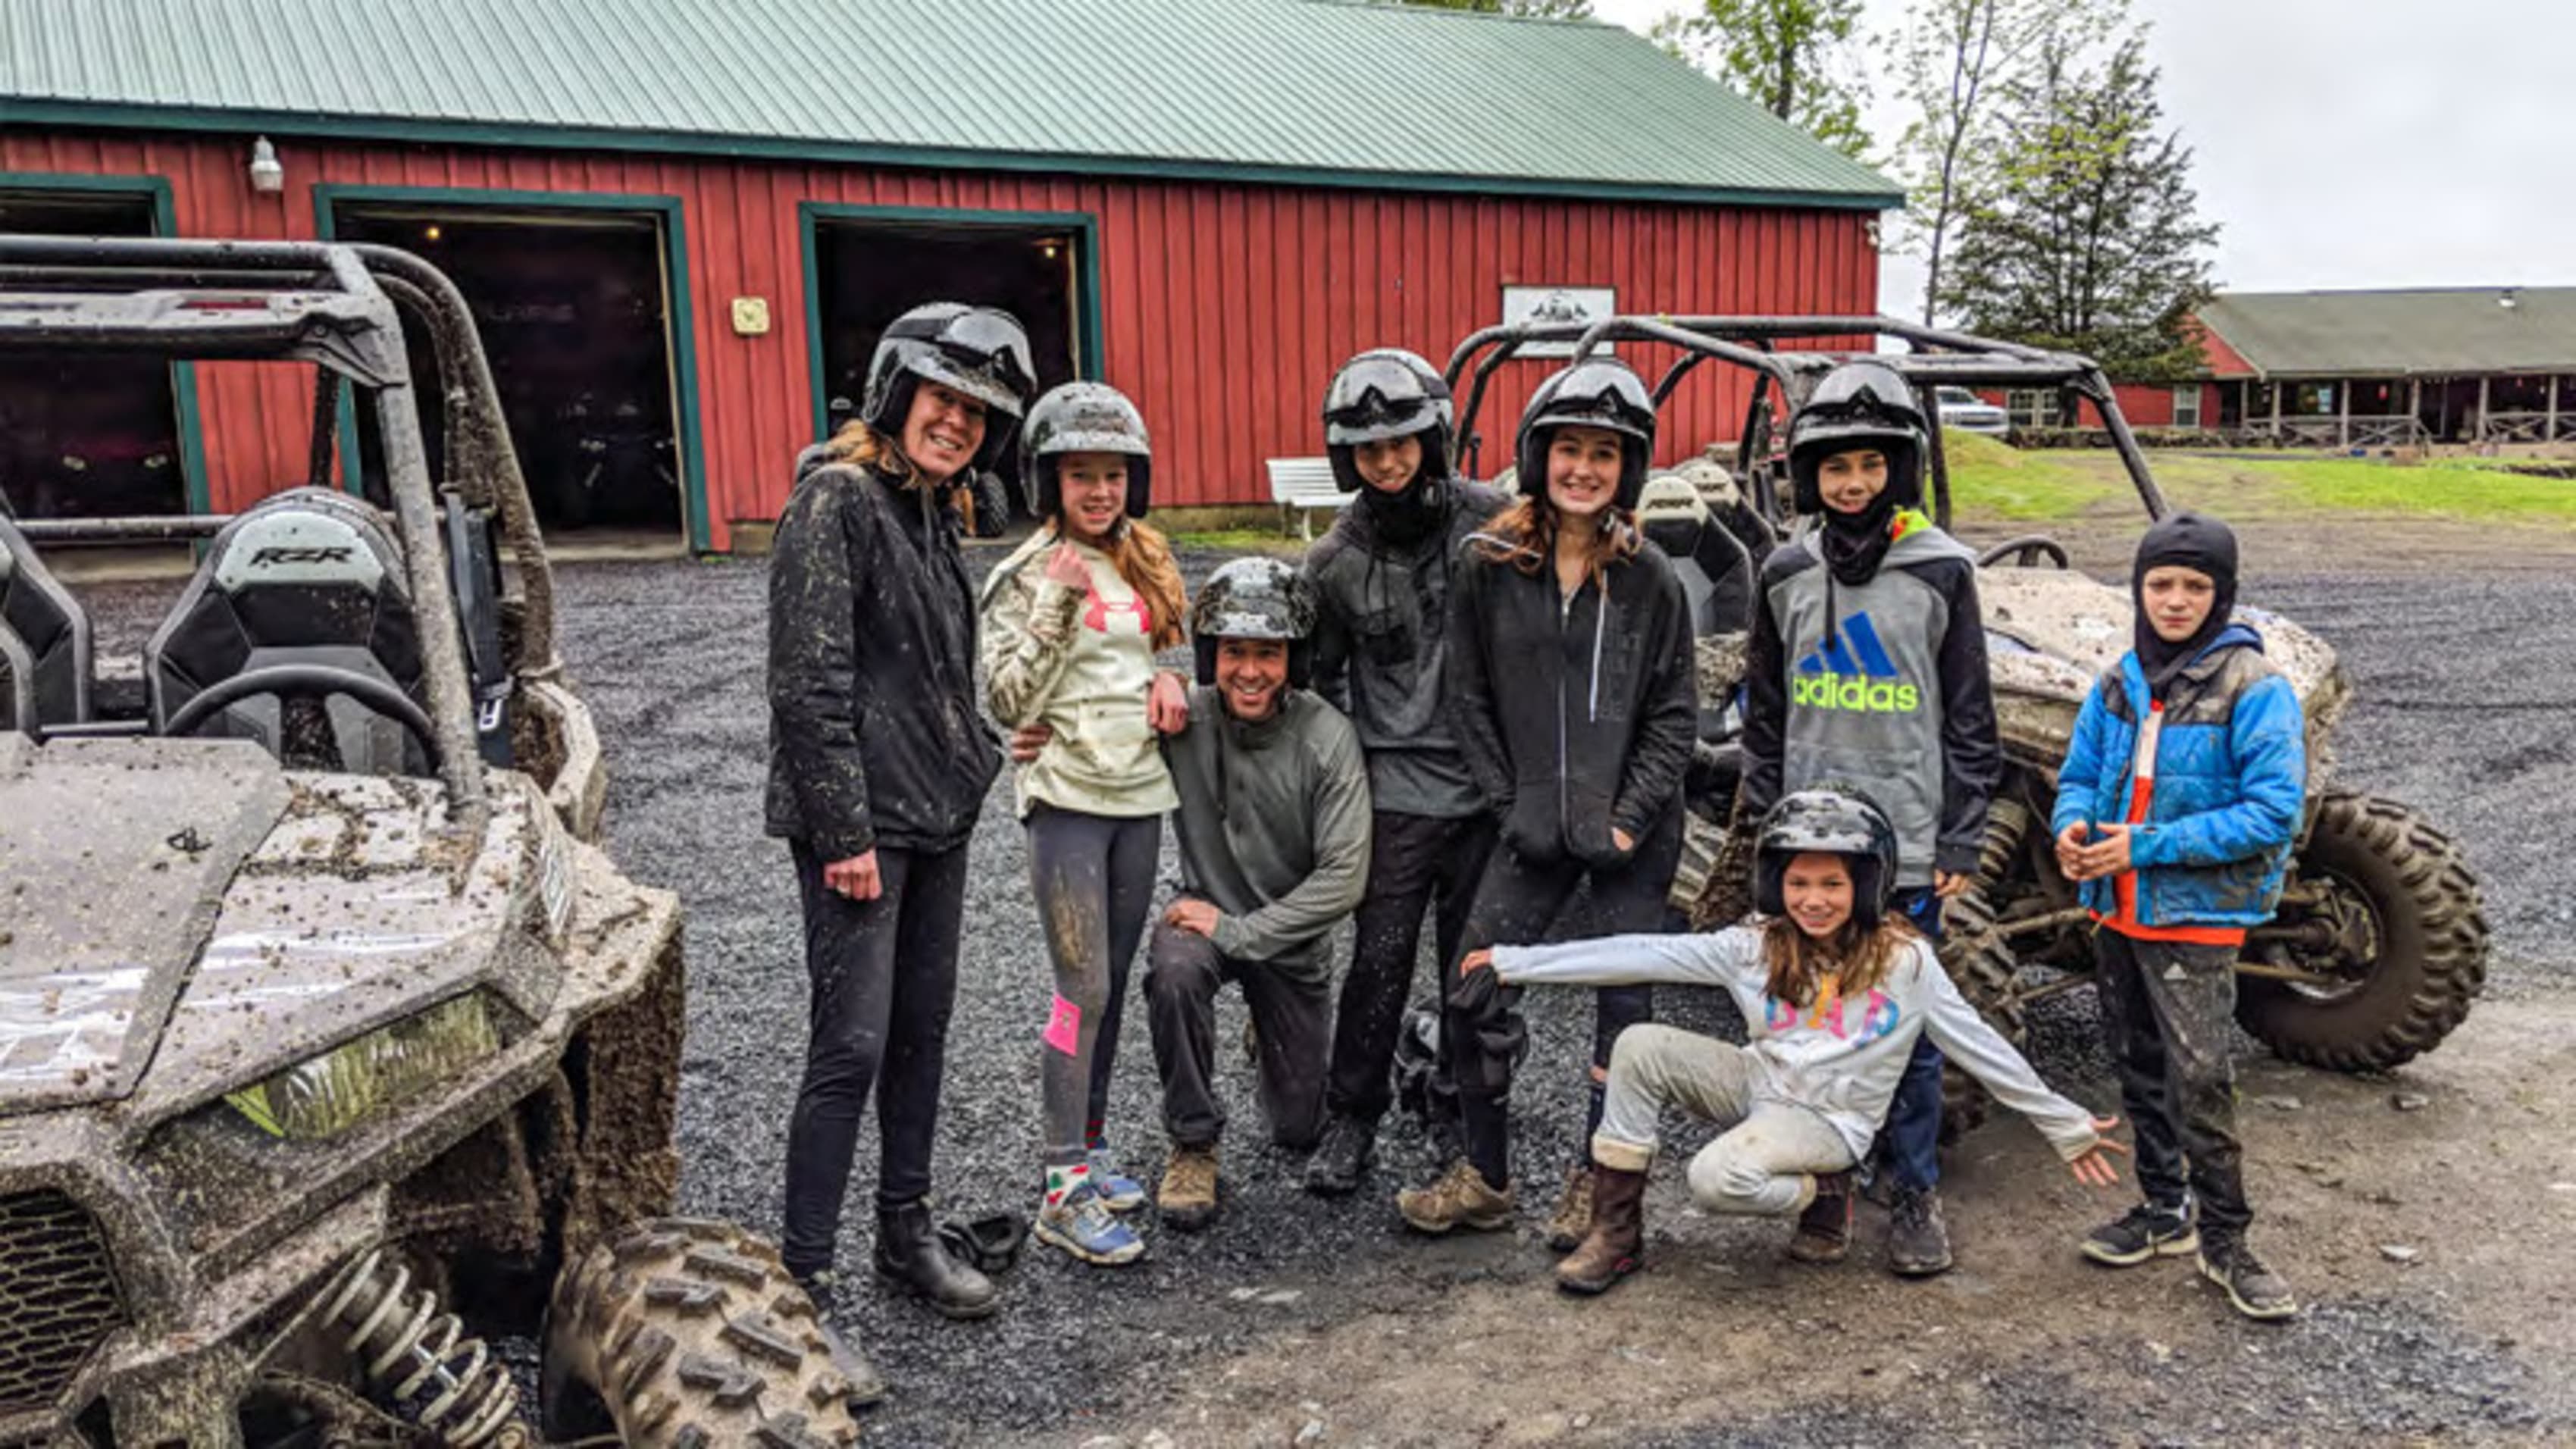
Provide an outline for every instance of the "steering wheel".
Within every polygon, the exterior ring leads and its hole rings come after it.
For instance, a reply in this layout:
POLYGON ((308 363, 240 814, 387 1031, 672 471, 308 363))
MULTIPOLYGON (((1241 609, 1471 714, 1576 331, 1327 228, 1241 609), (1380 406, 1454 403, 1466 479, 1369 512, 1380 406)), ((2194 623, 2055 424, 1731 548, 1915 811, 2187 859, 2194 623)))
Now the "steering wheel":
POLYGON ((172 714, 162 732, 170 736, 185 736, 202 727, 217 712, 246 698, 305 694, 344 695, 400 724, 423 751, 434 771, 444 762, 432 722, 421 707, 397 687, 381 679, 341 666, 306 663, 267 666, 224 678, 188 699, 172 714))
POLYGON ((2045 557, 2052 567, 2063 570, 2072 567, 2067 549, 2053 539, 2038 535, 2026 535, 1991 547, 1977 558, 1977 566, 1981 568, 1996 566, 2010 557, 2013 566, 2026 568, 2034 566, 2036 560, 2045 557))

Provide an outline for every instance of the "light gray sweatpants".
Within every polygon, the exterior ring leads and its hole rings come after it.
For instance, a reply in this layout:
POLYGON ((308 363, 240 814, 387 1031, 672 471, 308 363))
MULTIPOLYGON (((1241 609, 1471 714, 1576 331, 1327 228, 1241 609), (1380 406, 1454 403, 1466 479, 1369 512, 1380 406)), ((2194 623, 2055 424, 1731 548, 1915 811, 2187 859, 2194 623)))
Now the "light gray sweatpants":
POLYGON ((1603 1119, 1591 1143, 1594 1160, 1605 1168, 1645 1172, 1657 1149, 1660 1111, 1670 1105, 1727 1129, 1692 1158, 1686 1175, 1694 1199, 1709 1211, 1734 1215, 1785 1216, 1801 1213, 1815 1198, 1815 1175, 1845 1170, 1855 1163, 1842 1137, 1820 1113, 1780 1101, 1754 1099, 1757 1065, 1747 1049, 1709 1037, 1651 1023, 1631 1026, 1617 1038, 1611 1057, 1603 1119))

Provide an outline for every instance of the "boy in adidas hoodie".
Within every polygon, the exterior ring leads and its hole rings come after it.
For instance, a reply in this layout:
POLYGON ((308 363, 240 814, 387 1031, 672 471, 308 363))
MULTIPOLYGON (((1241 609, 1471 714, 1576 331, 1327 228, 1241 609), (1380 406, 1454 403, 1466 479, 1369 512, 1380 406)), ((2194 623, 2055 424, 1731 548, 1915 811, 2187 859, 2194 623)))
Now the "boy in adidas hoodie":
MULTIPOLYGON (((1789 458, 1796 510, 1814 521, 1764 563, 1748 660, 1739 819, 1750 821, 1786 794, 1830 782, 1859 790, 1885 808, 1900 849, 1893 905, 1937 941, 1942 900, 1966 888, 1978 864, 1988 802, 2001 768, 1973 555, 1920 513, 1926 420, 1904 380, 1884 364, 1859 359, 1829 373, 1791 423, 1789 458)), ((1901 1276, 1946 1272, 1953 1260, 1937 1193, 1942 1055, 1928 1035, 1918 1039, 1886 1120, 1889 1167, 1893 1185, 1888 1265, 1901 1276)), ((1848 1175, 1835 1175, 1805 1211, 1790 1252, 1803 1262, 1838 1262, 1848 1251, 1852 1211, 1848 1175)))
POLYGON ((2058 860, 2093 915, 2103 1023, 2135 1132, 2142 1205, 2091 1233, 2081 1246, 2087 1258, 2115 1267, 2197 1252, 2199 1268, 2250 1318, 2287 1318, 2297 1311, 2290 1287, 2251 1254, 2229 1054, 2236 959, 2247 929, 2270 918, 2303 814, 2306 771, 2303 715, 2293 686, 2266 661, 2258 633, 2232 619, 2237 573, 2237 541, 2222 522, 2187 512, 2162 519, 2143 536, 2133 568, 2134 649, 2097 681, 2078 718, 2052 815, 2058 860))

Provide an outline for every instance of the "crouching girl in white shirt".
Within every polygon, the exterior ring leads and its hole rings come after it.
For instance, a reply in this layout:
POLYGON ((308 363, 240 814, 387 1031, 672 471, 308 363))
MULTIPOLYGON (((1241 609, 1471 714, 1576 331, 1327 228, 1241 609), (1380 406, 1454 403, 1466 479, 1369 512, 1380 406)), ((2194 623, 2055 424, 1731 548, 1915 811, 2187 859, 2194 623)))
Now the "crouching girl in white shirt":
POLYGON ((1924 1032, 2004 1103, 2032 1120, 2084 1184, 2109 1187, 2119 1178, 2110 1154, 2129 1150, 2104 1135, 2117 1126, 2045 1087, 2023 1058, 1958 994, 1928 942, 1885 906, 1896 866, 1896 839, 1883 813, 1857 793, 1823 787, 1789 794, 1766 813, 1756 851, 1756 900, 1762 919, 1707 935, 1626 935, 1547 946, 1502 946, 1468 955, 1460 968, 1510 985, 1666 983, 1724 986, 1749 1024, 1747 1047, 1654 1024, 1622 1033, 1612 1054, 1604 1116, 1591 1145, 1598 1180, 1593 1231, 1556 1269, 1561 1288, 1596 1295, 1637 1269, 1642 1248, 1642 1198, 1661 1111, 1669 1105, 1727 1129, 1693 1158, 1687 1175, 1693 1197, 1710 1212, 1794 1218, 1823 1191, 1848 1193, 1848 1176, 1880 1125, 1918 1037, 1924 1032))

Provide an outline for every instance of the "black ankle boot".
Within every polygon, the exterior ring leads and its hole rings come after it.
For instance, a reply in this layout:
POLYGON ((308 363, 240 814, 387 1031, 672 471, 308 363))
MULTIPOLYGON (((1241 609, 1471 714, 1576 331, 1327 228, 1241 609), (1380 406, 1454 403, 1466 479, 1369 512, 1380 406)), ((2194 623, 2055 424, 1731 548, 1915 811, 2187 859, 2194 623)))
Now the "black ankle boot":
POLYGON ((917 1201, 900 1207, 879 1209, 879 1229, 874 1250, 874 1269, 880 1277, 920 1297, 941 1314, 953 1319, 975 1319, 988 1315, 1000 1305, 997 1287, 982 1272, 951 1255, 940 1239, 926 1203, 917 1201))

